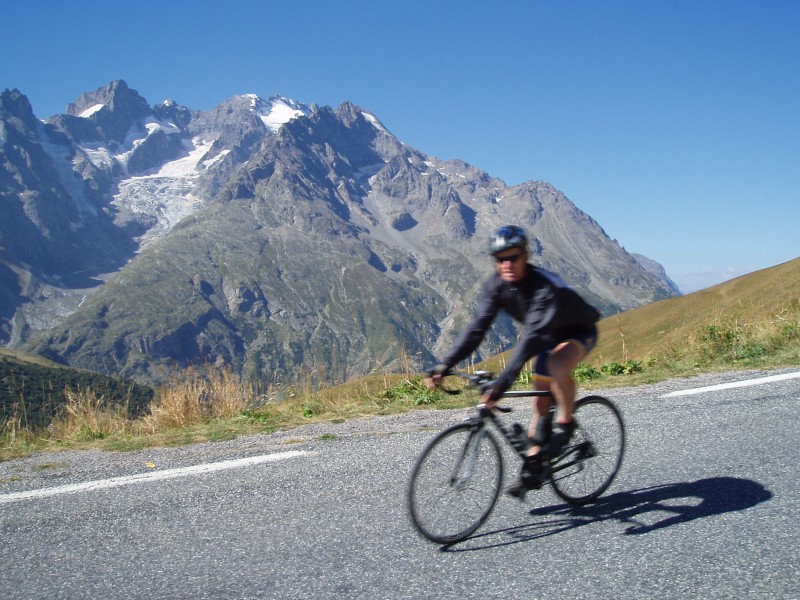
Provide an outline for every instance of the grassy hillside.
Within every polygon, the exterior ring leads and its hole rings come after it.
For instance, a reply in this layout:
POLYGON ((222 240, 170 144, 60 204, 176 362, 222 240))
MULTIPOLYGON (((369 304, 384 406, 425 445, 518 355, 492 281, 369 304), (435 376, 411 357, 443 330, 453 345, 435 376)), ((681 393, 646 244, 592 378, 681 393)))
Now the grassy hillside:
POLYGON ((789 262, 740 277, 699 292, 650 304, 603 320, 599 325, 599 343, 586 362, 597 367, 613 361, 622 362, 630 360, 671 364, 676 368, 711 366, 764 361, 782 364, 800 364, 797 341, 800 337, 800 258, 789 262))
MULTIPOLYGON (((783 264, 746 275, 707 289, 683 296, 660 301, 604 319, 599 324, 599 340, 597 346, 586 359, 580 379, 584 385, 631 384, 719 369, 742 368, 770 368, 789 365, 800 365, 800 258, 783 264), (635 375, 631 377, 609 379, 600 375, 635 375)), ((510 350, 476 366, 495 372, 500 371, 509 355, 510 350)))

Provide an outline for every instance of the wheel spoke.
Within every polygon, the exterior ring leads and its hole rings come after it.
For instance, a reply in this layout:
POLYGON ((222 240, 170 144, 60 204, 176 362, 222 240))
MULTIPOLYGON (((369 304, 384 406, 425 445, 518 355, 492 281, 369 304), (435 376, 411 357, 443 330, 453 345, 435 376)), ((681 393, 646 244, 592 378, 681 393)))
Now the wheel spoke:
POLYGON ((466 537, 476 530, 488 516, 498 498, 502 476, 502 458, 496 440, 484 429, 467 424, 460 424, 444 431, 431 441, 420 457, 412 472, 408 495, 409 511, 413 524, 427 538, 440 543, 450 543, 466 537))
POLYGON ((614 405, 606 399, 598 396, 591 396, 577 401, 575 414, 578 427, 575 433, 574 451, 579 454, 571 460, 569 451, 555 464, 552 479, 554 489, 559 496, 570 503, 581 504, 594 500, 608 488, 618 472, 624 451, 624 425, 620 414, 614 405), (588 452, 582 457, 581 447, 587 448, 588 452))

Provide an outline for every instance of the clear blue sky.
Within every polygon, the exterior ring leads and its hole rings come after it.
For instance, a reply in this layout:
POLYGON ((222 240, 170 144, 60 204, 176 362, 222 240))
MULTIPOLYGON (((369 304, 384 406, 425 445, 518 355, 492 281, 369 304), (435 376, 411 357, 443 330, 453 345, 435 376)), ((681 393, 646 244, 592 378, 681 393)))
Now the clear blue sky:
POLYGON ((16 88, 27 95, 40 119, 61 112, 82 93, 122 78, 153 105, 169 97, 191 108, 208 109, 239 93, 280 94, 304 102, 335 107, 347 99, 375 113, 398 138, 421 151, 443 159, 460 158, 513 185, 528 180, 545 180, 560 189, 627 249, 657 259, 685 292, 800 257, 800 2, 793 0, 752 1, 732 0, 530 0, 497 2, 371 1, 159 1, 71 3, 17 0, 4 2, 0 43, 0 88, 16 88))

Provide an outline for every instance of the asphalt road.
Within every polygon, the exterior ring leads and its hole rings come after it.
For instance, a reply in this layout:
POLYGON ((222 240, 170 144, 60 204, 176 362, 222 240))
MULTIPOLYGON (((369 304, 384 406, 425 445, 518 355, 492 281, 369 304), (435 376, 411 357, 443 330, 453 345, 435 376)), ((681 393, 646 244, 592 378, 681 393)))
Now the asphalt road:
MULTIPOLYGON (((408 521, 404 497, 409 473, 416 455, 440 427, 464 419, 468 411, 435 411, 315 426, 267 436, 251 436, 230 442, 120 454, 77 452, 46 454, 0 464, 0 598, 624 598, 800 598, 800 446, 797 442, 800 378, 665 397, 670 392, 773 375, 780 372, 705 376, 633 389, 602 390, 621 407, 626 421, 628 448, 619 477, 598 503, 576 510, 562 503, 549 488, 530 494, 524 504, 503 496, 489 520, 471 539, 445 548, 420 538, 408 521)), ((526 401, 517 401, 516 420, 527 419, 526 401)), ((516 474, 517 464, 507 464, 509 481, 516 474)))

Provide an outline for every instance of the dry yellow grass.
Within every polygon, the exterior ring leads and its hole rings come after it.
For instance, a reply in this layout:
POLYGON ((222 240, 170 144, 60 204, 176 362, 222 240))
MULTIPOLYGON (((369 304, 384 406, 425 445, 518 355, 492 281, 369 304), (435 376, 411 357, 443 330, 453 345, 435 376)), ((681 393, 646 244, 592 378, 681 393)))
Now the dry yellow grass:
POLYGON ((229 369, 189 369, 180 376, 160 388, 148 414, 141 419, 142 430, 153 432, 164 429, 183 428, 196 425, 208 419, 229 419, 241 413, 253 403, 253 390, 242 382, 241 378, 229 369))
POLYGON ((128 435, 137 429, 136 424, 128 418, 127 407, 118 403, 109 402, 104 396, 96 394, 92 389, 77 390, 65 389, 66 402, 61 408, 58 415, 47 428, 47 436, 53 439, 62 440, 88 441, 105 438, 114 434, 128 435))
POLYGON ((21 455, 33 450, 55 449, 63 447, 126 447, 148 445, 169 444, 171 439, 186 441, 201 441, 210 437, 209 433, 197 433, 198 428, 213 430, 216 423, 230 420, 246 411, 254 402, 252 391, 231 369, 189 369, 159 389, 148 413, 138 418, 130 418, 127 404, 112 401, 91 389, 65 390, 66 401, 44 431, 36 431, 22 426, 19 418, 8 419, 0 428, 0 459, 21 455))

